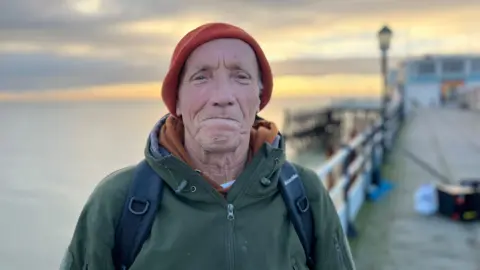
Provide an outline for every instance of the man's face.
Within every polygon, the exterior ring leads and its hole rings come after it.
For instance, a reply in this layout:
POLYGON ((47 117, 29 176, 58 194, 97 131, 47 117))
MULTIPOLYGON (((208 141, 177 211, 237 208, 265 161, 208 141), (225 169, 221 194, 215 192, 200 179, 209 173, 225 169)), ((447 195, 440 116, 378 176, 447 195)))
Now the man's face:
POLYGON ((239 145, 242 135, 249 134, 260 105, 260 82, 258 66, 254 50, 246 43, 237 39, 218 39, 204 44, 194 50, 185 63, 183 75, 181 79, 176 114, 182 117, 188 137, 195 139, 202 147, 206 151, 218 152, 235 150, 239 145))

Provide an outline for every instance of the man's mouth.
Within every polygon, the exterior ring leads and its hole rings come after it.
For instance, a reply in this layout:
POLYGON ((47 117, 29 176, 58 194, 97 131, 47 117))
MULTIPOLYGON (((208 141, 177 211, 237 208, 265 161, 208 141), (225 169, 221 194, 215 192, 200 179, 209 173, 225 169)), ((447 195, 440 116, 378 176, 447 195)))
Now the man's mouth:
POLYGON ((239 122, 239 121, 233 118, 227 117, 211 117, 204 119, 204 121, 215 120, 227 120, 232 121, 239 122))

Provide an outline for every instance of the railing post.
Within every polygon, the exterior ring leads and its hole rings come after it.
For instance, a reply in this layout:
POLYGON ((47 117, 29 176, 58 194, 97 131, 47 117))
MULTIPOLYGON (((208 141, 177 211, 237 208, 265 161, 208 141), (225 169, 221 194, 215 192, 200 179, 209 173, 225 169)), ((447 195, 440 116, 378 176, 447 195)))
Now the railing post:
POLYGON ((371 156, 371 184, 372 184, 378 187, 380 185, 381 181, 381 173, 378 155, 378 145, 375 138, 377 134, 377 130, 373 130, 372 133, 371 137, 372 143, 372 148, 370 158, 371 156))
POLYGON ((342 165, 342 173, 346 180, 346 183, 343 190, 346 216, 346 232, 348 237, 353 238, 357 236, 357 231, 350 217, 350 209, 349 190, 352 183, 352 178, 349 172, 349 168, 354 159, 352 159, 354 151, 349 145, 345 145, 342 147, 346 150, 347 154, 342 165))
POLYGON ((372 160, 371 159, 371 158, 373 147, 370 150, 368 154, 367 151, 367 147, 369 147, 372 141, 372 139, 373 127, 369 127, 372 129, 367 134, 364 140, 361 144, 361 151, 364 158, 361 171, 362 171, 362 174, 365 179, 364 194, 365 199, 369 198, 368 197, 369 189, 372 183, 372 176, 371 178, 373 165, 370 161, 370 167, 368 171, 367 169, 368 159, 372 160))
POLYGON ((387 133, 387 115, 386 110, 381 113, 383 113, 382 117, 381 130, 382 138, 381 142, 382 156, 382 161, 385 161, 386 159, 387 139, 386 141, 387 133))

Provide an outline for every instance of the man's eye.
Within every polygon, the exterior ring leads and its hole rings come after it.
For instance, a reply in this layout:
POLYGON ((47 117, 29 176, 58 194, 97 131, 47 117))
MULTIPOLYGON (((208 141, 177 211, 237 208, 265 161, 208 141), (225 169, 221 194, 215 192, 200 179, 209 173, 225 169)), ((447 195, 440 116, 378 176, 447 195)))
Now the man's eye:
POLYGON ((203 80, 207 79, 205 75, 198 75, 194 76, 193 80, 198 81, 199 80, 203 80))
POLYGON ((247 74, 243 72, 240 72, 236 74, 236 78, 242 80, 246 80, 250 79, 250 76, 247 74))

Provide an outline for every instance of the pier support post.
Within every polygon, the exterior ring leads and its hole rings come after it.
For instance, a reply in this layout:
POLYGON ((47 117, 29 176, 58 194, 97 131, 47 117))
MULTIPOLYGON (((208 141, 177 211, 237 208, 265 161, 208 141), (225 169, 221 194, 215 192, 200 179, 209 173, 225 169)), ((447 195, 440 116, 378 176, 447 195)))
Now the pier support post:
POLYGON ((349 238, 353 238, 357 237, 358 233, 351 219, 350 214, 351 210, 350 205, 349 194, 349 190, 352 184, 352 177, 349 172, 349 165, 353 162, 354 158, 354 150, 348 145, 344 145, 343 147, 347 152, 347 156, 344 161, 342 165, 342 173, 346 180, 346 183, 343 190, 344 194, 345 211, 346 221, 346 233, 349 238))

